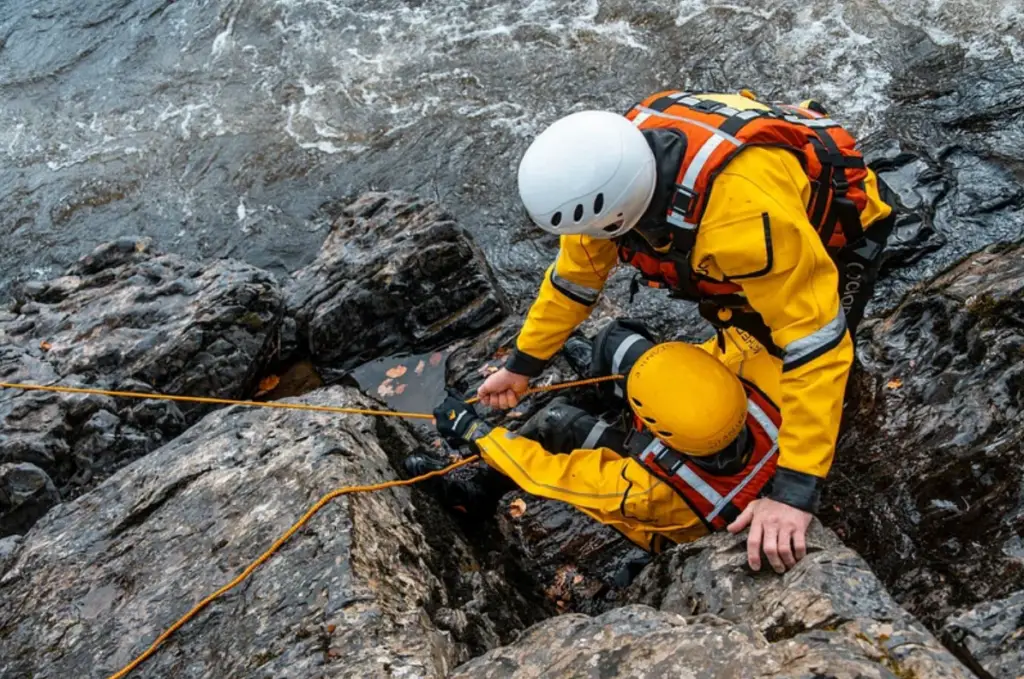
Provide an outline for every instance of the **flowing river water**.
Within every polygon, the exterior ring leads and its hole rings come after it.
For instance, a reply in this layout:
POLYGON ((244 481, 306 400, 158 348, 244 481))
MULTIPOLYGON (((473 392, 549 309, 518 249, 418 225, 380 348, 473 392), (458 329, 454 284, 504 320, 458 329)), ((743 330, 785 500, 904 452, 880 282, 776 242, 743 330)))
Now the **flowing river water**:
POLYGON ((589 106, 622 110, 649 92, 671 87, 733 91, 746 85, 765 97, 794 100, 815 95, 862 136, 869 151, 898 160, 892 179, 912 214, 902 229, 882 301, 985 243, 1024 236, 1021 208, 1024 21, 1019 0, 646 0, 539 0, 507 2, 454 0, 2 0, 0 18, 0 295, 15 281, 52 276, 97 243, 125 234, 152 235, 160 248, 189 256, 233 256, 279 272, 293 270, 315 256, 338 200, 367 188, 403 188, 439 199, 476 235, 511 298, 527 301, 556 244, 529 226, 516 201, 514 168, 533 135, 560 115, 589 106))

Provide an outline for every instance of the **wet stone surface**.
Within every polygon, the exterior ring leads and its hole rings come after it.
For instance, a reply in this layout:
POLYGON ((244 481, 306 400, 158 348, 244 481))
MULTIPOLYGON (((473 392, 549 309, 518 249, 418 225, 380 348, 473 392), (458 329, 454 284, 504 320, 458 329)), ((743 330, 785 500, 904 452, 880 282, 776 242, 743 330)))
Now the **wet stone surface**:
MULTIPOLYGON (((393 466, 417 444, 397 420, 291 411, 264 412, 230 407, 213 413, 172 442, 114 475, 93 491, 50 512, 22 541, 0 541, 0 676, 50 678, 106 676, 121 667, 201 597, 228 581, 266 548, 321 495, 338 486, 381 482, 395 477, 393 466)), ((443 676, 461 661, 513 638, 512 633, 535 619, 527 604, 494 572, 482 566, 450 520, 415 491, 403 488, 336 500, 315 517, 279 554, 258 570, 250 582, 215 603, 133 677, 264 677, 305 679, 312 676, 443 676)), ((373 402, 349 390, 331 387, 304 398, 308 403, 371 407, 373 402)))
MULTIPOLYGON (((230 398, 247 397, 263 364, 273 355, 283 308, 281 289, 271 275, 242 262, 226 260, 203 264, 153 250, 149 240, 126 238, 105 245, 79 260, 63 277, 29 283, 21 288, 11 310, 0 315, 0 381, 8 382, 230 398)), ((130 461, 169 441, 210 408, 164 401, 123 399, 87 394, 59 394, 5 389, 0 394, 0 463, 30 463, 49 475, 62 496, 71 497, 130 461)), ((22 529, 32 523, 17 519, 22 529)), ((15 529, 3 523, 5 533, 15 529)))
POLYGON ((627 594, 624 606, 598 616, 562 615, 529 628, 517 643, 494 650, 458 668, 453 677, 590 677, 600 674, 628 677, 696 676, 749 677, 833 677, 847 679, 906 677, 967 678, 972 676, 926 629, 892 601, 863 560, 816 524, 809 535, 809 556, 783 578, 769 573, 753 574, 747 569, 744 539, 720 533, 666 552, 645 569, 627 594))
POLYGON ((867 559, 898 600, 936 630, 955 610, 1005 596, 1024 585, 1024 564, 1019 547, 1024 528, 1021 461, 1024 449, 1024 246, 989 247, 910 295, 892 315, 866 323, 859 337, 864 370, 854 382, 854 402, 846 412, 847 423, 824 502, 824 520, 867 559))
POLYGON ((467 335, 478 333, 504 317, 507 303, 480 251, 452 217, 436 204, 409 195, 368 193, 346 206, 328 236, 316 261, 295 273, 288 292, 289 315, 295 318, 300 351, 305 350, 328 383, 337 374, 374 359, 406 351, 419 352, 436 349, 467 335))

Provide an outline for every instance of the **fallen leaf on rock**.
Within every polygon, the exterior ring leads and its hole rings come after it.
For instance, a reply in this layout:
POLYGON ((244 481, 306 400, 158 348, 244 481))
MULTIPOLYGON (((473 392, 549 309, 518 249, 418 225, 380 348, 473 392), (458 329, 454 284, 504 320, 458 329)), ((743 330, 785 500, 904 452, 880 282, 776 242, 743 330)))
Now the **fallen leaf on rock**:
POLYGON ((271 375, 260 380, 256 396, 264 395, 278 386, 281 378, 275 375, 271 375))
POLYGON ((520 498, 517 498, 511 502, 509 508, 509 515, 513 518, 517 519, 523 516, 526 512, 526 504, 524 500, 520 498))
POLYGON ((584 576, 580 574, 578 574, 572 578, 572 584, 577 585, 581 584, 584 580, 584 576))
POLYGON ((341 652, 334 648, 329 648, 327 652, 327 656, 331 659, 337 658, 341 656, 341 652))
POLYGON ((500 347, 494 354, 494 358, 501 359, 507 357, 511 352, 511 347, 500 347))
POLYGON ((334 624, 330 624, 327 628, 327 633, 332 635, 335 631, 336 627, 334 624))
POLYGON ((434 352, 429 358, 429 362, 431 366, 436 366, 442 361, 443 357, 442 353, 438 352, 434 352))
POLYGON ((398 365, 391 368, 386 371, 386 375, 391 378, 398 378, 402 376, 407 372, 407 368, 403 365, 398 365))
POLYGON ((894 378, 887 383, 887 388, 892 390, 899 389, 904 384, 900 378, 894 378))
POLYGON ((395 394, 401 395, 406 389, 407 388, 407 384, 403 383, 398 385, 395 389, 395 394))
POLYGON ((39 346, 42 351, 49 351, 53 348, 51 343, 46 341, 42 341, 39 346))
POLYGON ((394 395, 395 391, 392 385, 392 379, 388 378, 381 383, 377 388, 377 392, 381 397, 385 397, 394 395))
POLYGON ((417 365, 414 371, 417 375, 422 375, 424 371, 425 367, 425 361, 420 360, 417 365))

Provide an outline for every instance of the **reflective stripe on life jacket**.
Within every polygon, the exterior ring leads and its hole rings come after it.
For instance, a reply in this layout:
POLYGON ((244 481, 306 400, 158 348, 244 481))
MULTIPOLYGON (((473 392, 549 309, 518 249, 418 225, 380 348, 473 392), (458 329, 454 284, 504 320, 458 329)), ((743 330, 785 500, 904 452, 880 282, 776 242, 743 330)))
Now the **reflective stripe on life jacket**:
MULTIPOLYGON (((739 283, 713 280, 692 270, 691 260, 699 226, 714 180, 738 153, 748 146, 766 146, 786 149, 797 156, 810 182, 811 194, 806 208, 809 219, 832 258, 843 248, 864 236, 859 216, 869 202, 864 184, 868 170, 852 136, 835 121, 812 107, 813 101, 803 106, 764 104, 769 108, 740 110, 717 101, 700 99, 683 91, 667 91, 650 96, 625 114, 639 129, 668 128, 684 135, 687 143, 664 221, 672 227, 670 244, 654 249, 641 234, 630 232, 618 239, 620 260, 636 267, 649 287, 670 287, 675 296, 701 303, 701 315, 718 328, 736 326, 754 336, 776 356, 783 352, 771 342, 770 330, 747 303, 739 283)), ((769 226, 766 215, 765 224, 768 259, 763 274, 772 269, 769 226)), ((757 271, 743 277, 764 275, 757 271)))
POLYGON ((685 501, 710 530, 721 530, 737 518, 746 506, 758 496, 775 473, 778 448, 778 430, 781 424, 781 413, 772 402, 750 385, 744 384, 748 394, 747 425, 753 440, 753 449, 744 468, 734 475, 725 476, 712 474, 699 466, 685 455, 668 447, 656 438, 635 457, 646 470, 668 483, 685 501))

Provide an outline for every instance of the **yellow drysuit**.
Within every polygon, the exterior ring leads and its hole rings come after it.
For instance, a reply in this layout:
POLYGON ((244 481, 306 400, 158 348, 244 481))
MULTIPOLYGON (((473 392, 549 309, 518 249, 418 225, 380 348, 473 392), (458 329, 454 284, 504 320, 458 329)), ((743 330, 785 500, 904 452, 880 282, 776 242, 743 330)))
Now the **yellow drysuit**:
MULTIPOLYGON (((717 177, 702 219, 691 260, 694 270, 712 279, 739 283, 750 307, 761 315, 776 345, 784 351, 784 361, 773 360, 782 419, 779 468, 771 497, 799 506, 810 503, 832 463, 846 383, 853 358, 853 345, 842 318, 838 287, 838 271, 808 219, 806 209, 812 188, 796 157, 788 150, 753 146, 741 151, 717 177), (769 260, 772 266, 761 275, 749 275, 765 269, 769 260)), ((561 237, 558 258, 548 271, 520 333, 509 370, 532 374, 558 351, 575 327, 587 318, 608 276, 618 262, 616 242, 573 234, 561 237)), ((860 219, 865 230, 890 214, 892 208, 881 199, 874 172, 865 181, 869 202, 860 219)), ((755 352, 761 345, 747 333, 729 331, 727 341, 755 352)), ((762 106, 756 102, 732 95, 706 95, 738 108, 762 106)), ((497 444, 490 451, 500 457, 497 444)), ((612 465, 628 463, 608 460, 612 465)))

